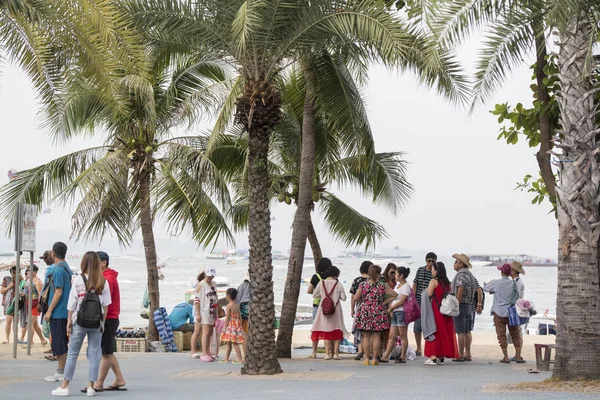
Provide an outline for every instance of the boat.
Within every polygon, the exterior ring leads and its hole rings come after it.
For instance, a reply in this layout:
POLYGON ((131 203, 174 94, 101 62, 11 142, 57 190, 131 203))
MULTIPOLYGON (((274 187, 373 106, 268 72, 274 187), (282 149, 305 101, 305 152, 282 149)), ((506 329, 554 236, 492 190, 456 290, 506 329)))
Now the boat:
POLYGON ((552 259, 541 258, 525 254, 475 254, 470 256, 471 262, 473 266, 497 266, 514 261, 520 262, 523 266, 534 267, 557 266, 557 262, 552 259))
MULTIPOLYGON (((296 316, 294 325, 312 325, 312 321, 313 319, 312 315, 313 305, 311 304, 298 304, 296 310, 296 316)), ((279 302, 275 302, 274 305, 275 306, 276 324, 278 324, 281 314, 283 303, 279 302)))
POLYGON ((529 322, 525 326, 525 332, 529 335, 556 335, 556 316, 549 314, 547 312, 542 315, 537 315, 530 317, 529 322))
POLYGON ((210 253, 205 255, 206 259, 210 260, 213 259, 225 259, 225 254, 219 253, 210 253))
POLYGON ((289 259, 289 255, 284 253, 280 251, 273 251, 272 254, 272 260, 287 260, 289 259))

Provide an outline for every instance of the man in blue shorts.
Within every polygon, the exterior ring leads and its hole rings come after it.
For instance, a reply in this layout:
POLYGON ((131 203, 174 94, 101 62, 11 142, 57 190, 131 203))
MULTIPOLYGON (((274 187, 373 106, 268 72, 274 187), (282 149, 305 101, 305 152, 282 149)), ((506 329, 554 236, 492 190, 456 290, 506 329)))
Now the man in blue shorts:
POLYGON ((54 261, 54 269, 50 281, 49 306, 47 311, 44 316, 44 320, 50 323, 50 327, 52 339, 51 348, 58 362, 58 366, 55 372, 51 375, 44 378, 45 382, 53 382, 62 381, 64 377, 64 370, 68 349, 68 341, 67 328, 68 312, 67 307, 69 294, 71 289, 71 284, 72 272, 65 260, 67 251, 67 245, 61 242, 56 242, 52 248, 52 257, 54 261))

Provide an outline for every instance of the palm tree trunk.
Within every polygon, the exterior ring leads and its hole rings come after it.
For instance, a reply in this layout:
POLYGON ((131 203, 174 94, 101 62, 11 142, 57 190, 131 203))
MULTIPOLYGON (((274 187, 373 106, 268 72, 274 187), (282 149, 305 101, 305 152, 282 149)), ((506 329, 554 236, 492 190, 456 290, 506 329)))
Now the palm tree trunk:
POLYGON ((600 274, 598 258, 599 254, 600 222, 600 170, 598 164, 598 134, 595 128, 594 84, 588 75, 593 69, 587 55, 591 31, 586 13, 582 12, 579 16, 575 15, 561 34, 561 47, 558 60, 561 94, 558 98, 564 137, 558 146, 564 151, 558 155, 561 159, 560 183, 557 189, 557 204, 559 231, 559 251, 557 305, 557 355, 553 376, 562 379, 598 379, 600 375, 600 347, 598 343, 598 328, 600 324, 600 274))
POLYGON ((153 220, 151 208, 150 191, 151 177, 150 172, 143 167, 139 167, 139 184, 140 206, 140 222, 146 261, 147 273, 147 281, 148 295, 150 300, 149 313, 149 339, 153 341, 159 340, 158 332, 154 322, 153 314, 156 309, 160 307, 160 296, 158 282, 157 260, 155 240, 153 230, 153 220))
POLYGON ((308 229, 308 240, 312 250, 314 262, 315 269, 320 260, 323 258, 321 247, 312 222, 312 219, 310 219, 308 229))
POLYGON ((284 292, 279 331, 277 339, 277 353, 280 358, 291 358, 291 350, 294 324, 300 290, 300 286, 310 218, 313 188, 313 178, 315 166, 315 148, 314 125, 315 114, 314 103, 314 72, 308 64, 302 62, 305 76, 305 100, 303 114, 303 122, 301 140, 301 158, 297 207, 294 219, 290 254, 284 292))
POLYGON ((243 96, 238 100, 236 116, 237 121, 244 124, 249 134, 248 154, 249 168, 248 174, 250 198, 249 221, 249 269, 252 292, 249 320, 249 335, 248 358, 241 370, 241 374, 256 375, 262 374, 271 375, 282 372, 276 353, 275 336, 273 325, 275 319, 272 258, 271 249, 271 232, 269 202, 268 153, 270 132, 279 123, 281 102, 279 95, 268 82, 256 82, 250 77, 246 77, 245 91, 243 96))
POLYGON ((553 149, 554 125, 550 117, 548 107, 550 99, 549 92, 544 80, 548 78, 545 71, 547 64, 547 50, 545 38, 544 25, 542 17, 535 17, 532 26, 535 36, 535 42, 537 58, 535 73, 537 84, 538 99, 541 105, 539 118, 540 136, 540 147, 536 156, 541 175, 548 192, 551 203, 556 205, 556 183, 554 173, 550 161, 550 151, 553 149))

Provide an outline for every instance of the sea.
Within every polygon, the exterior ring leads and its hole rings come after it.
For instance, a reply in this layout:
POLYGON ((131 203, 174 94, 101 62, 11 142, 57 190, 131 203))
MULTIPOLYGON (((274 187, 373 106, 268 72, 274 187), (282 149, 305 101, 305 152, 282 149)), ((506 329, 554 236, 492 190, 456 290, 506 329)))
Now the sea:
MULTIPOLYGON (((248 269, 248 260, 237 260, 235 264, 228 264, 224 259, 207 259, 203 254, 166 256, 162 259, 167 265, 161 270, 165 278, 159 282, 161 306, 166 308, 168 312, 176 305, 185 301, 185 292, 193 287, 196 282, 196 277, 206 266, 215 267, 217 275, 228 279, 230 287, 239 287, 248 269)), ((148 322, 140 317, 141 306, 146 285, 146 267, 143 255, 111 255, 110 267, 119 273, 118 278, 121 294, 121 326, 140 327, 148 322)), ((547 310, 549 314, 556 315, 557 270, 555 266, 525 267, 526 274, 522 277, 525 284, 525 298, 533 302, 539 314, 543 314, 547 310)), ((354 278, 359 275, 359 267, 363 260, 358 258, 332 258, 332 262, 341 270, 340 281, 344 286, 347 293, 354 278)), ((283 301, 283 293, 287 270, 287 260, 273 260, 273 277, 276 303, 283 301)), ((492 295, 486 294, 485 308, 482 315, 477 315, 474 332, 489 333, 495 332, 490 311, 493 299, 492 295)), ((481 284, 501 277, 495 266, 473 267, 472 272, 481 284)), ((412 259, 375 260, 383 269, 388 262, 408 266, 411 271, 407 281, 412 282, 417 270, 423 263, 412 259)), ((312 296, 307 293, 308 284, 303 282, 300 291, 299 304, 312 305, 312 296)), ((302 275, 303 281, 308 282, 314 273, 314 262, 310 259, 305 261, 305 267, 302 275)), ((351 332, 350 300, 342 303, 346 328, 351 332)), ((451 280, 454 275, 452 257, 442 257, 438 260, 445 263, 451 280)), ((74 270, 79 270, 80 257, 70 257, 66 260, 74 270)), ((44 267, 38 263, 40 268, 39 277, 44 278, 44 267)))

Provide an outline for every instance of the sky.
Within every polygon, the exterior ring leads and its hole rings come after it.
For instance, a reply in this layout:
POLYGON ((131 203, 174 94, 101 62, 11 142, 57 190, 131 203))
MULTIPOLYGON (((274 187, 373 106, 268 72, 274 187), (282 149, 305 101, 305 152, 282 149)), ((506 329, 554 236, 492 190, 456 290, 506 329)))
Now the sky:
MULTIPOLYGON (((527 174, 538 175, 535 151, 522 142, 512 146, 497 140, 499 125, 496 118, 488 112, 496 103, 531 104, 531 73, 527 66, 533 62, 532 56, 521 68, 516 69, 492 99, 469 115, 467 108, 458 108, 440 97, 435 91, 418 84, 414 76, 373 66, 370 72, 370 81, 366 89, 368 113, 378 151, 403 151, 408 162, 408 178, 415 188, 414 194, 404 210, 395 215, 373 205, 372 201, 349 188, 335 192, 345 201, 371 218, 382 222, 390 237, 376 245, 378 250, 399 247, 413 253, 434 251, 440 255, 450 255, 456 252, 471 254, 487 253, 522 254, 555 258, 557 251, 557 224, 548 204, 531 205, 532 194, 515 191, 516 184, 527 174)), ((11 168, 21 170, 33 167, 67 153, 102 143, 103 136, 78 138, 69 143, 54 143, 48 134, 40 128, 39 107, 36 94, 26 76, 16 67, 7 63, 0 65, 0 130, 3 140, 0 161, 0 184, 8 182, 7 172, 11 168)), ((290 246, 293 207, 277 204, 272 207, 272 249, 287 252, 290 246)), ((53 213, 40 216, 37 230, 68 239, 70 232, 70 210, 56 205, 49 205, 53 213)), ((346 248, 330 236, 317 210, 313 219, 325 254, 333 254, 346 248)), ((474 63, 477 46, 468 44, 459 53, 459 60, 469 69, 474 63)), ((156 237, 184 244, 190 242, 189 236, 173 237, 157 222, 156 237)), ((247 231, 236 235, 237 248, 247 248, 247 231)), ((224 248, 225 244, 218 244, 217 249, 224 248)))

